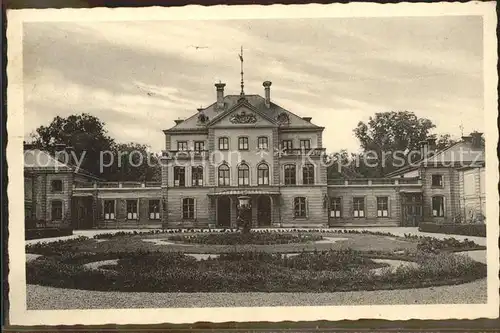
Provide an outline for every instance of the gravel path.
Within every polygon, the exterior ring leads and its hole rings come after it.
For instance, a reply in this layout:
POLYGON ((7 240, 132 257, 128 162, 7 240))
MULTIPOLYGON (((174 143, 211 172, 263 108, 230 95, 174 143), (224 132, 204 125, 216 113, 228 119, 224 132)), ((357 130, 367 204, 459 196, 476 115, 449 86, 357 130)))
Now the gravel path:
POLYGON ((487 287, 486 278, 468 284, 417 289, 345 292, 327 293, 171 293, 105 292, 63 289, 34 285, 27 285, 27 309, 32 310, 69 309, 150 308, 234 307, 253 306, 315 306, 338 305, 372 305, 395 304, 458 304, 487 303, 487 287))

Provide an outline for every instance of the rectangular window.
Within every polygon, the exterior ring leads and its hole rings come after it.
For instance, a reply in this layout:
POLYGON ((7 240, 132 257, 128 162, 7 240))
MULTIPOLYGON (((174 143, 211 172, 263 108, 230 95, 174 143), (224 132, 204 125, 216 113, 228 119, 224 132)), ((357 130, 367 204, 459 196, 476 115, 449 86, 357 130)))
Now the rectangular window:
POLYGON ((311 147, 310 143, 310 139, 301 139, 300 142, 300 148, 305 150, 309 150, 311 147))
POLYGON ((388 197, 377 197, 377 217, 388 217, 388 197))
POLYGON ((192 169, 192 186, 203 186, 203 167, 201 166, 193 166, 192 169))
POLYGON ((200 152, 205 150, 205 142, 203 141, 195 141, 194 144, 194 149, 196 152, 200 152))
POLYGON ((159 220, 160 218, 160 200, 154 199, 156 200, 149 200, 149 219, 154 220, 159 220))
POLYGON ((174 187, 184 187, 185 185, 185 169, 184 167, 176 166, 174 168, 174 187))
POLYGON ((138 209, 137 200, 128 200, 126 201, 127 211, 127 219, 131 220, 134 219, 138 219, 138 209))
POLYGON ((247 150, 249 149, 248 138, 249 137, 242 137, 238 138, 238 149, 241 150, 247 150))
POLYGON ((51 188, 52 192, 62 192, 63 190, 63 184, 62 180, 52 180, 51 183, 51 188))
POLYGON ((229 138, 225 137, 220 137, 218 143, 219 141, 219 150, 229 150, 229 138))
POLYGON ((188 150, 188 146, 187 141, 177 141, 177 150, 180 151, 186 151, 188 150))
POLYGON ((282 140, 282 146, 281 144, 282 149, 287 150, 293 149, 293 141, 291 140, 282 140))
POLYGON ((115 200, 104 200, 104 219, 107 220, 114 220, 115 218, 116 211, 115 210, 115 200))
POLYGON ((266 137, 258 137, 258 149, 268 149, 268 138, 266 137))
POLYGON ((304 197, 296 197, 298 198, 294 198, 294 213, 295 217, 305 217, 307 216, 306 211, 306 198, 304 197))
POLYGON ((443 176, 441 175, 432 175, 432 187, 443 187, 443 176))
POLYGON ((364 207, 364 198, 362 197, 356 197, 354 198, 353 199, 353 216, 356 217, 363 217, 365 216, 364 207))
POLYGON ((432 197, 432 213, 433 217, 444 217, 444 197, 442 196, 434 196, 436 197, 432 197))
POLYGON ((63 205, 61 200, 53 200, 51 203, 51 218, 53 221, 58 220, 62 220, 63 212, 63 205))
POLYGON ((187 220, 188 219, 194 219, 194 198, 184 198, 182 201, 182 205, 183 219, 187 220))
POLYGON ((295 185, 296 183, 296 169, 295 165, 290 165, 285 165, 284 168, 284 181, 285 185, 295 185))
POLYGON ((330 217, 336 218, 340 218, 341 216, 341 198, 331 198, 330 201, 330 217))

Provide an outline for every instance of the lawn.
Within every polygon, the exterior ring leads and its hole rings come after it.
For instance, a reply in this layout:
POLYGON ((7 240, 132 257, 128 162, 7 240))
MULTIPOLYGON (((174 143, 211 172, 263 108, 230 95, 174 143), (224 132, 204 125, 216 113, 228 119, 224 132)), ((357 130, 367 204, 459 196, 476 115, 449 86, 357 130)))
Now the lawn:
POLYGON ((46 244, 27 245, 27 252, 44 255, 27 263, 27 283, 66 288, 121 291, 204 292, 241 292, 252 291, 275 292, 315 292, 412 288, 469 282, 486 276, 486 266, 466 257, 454 255, 453 250, 474 248, 474 243, 449 240, 440 241, 428 238, 399 237, 365 233, 320 234, 316 233, 293 233, 245 236, 237 234, 216 234, 196 233, 172 235, 162 233, 112 236, 95 239, 82 238, 46 244), (413 266, 402 266, 395 269, 376 261, 375 258, 397 259, 413 262, 413 266), (115 263, 92 270, 84 264, 113 259, 115 263), (199 260, 188 254, 213 254, 210 258, 199 260), (235 239, 242 242, 257 244, 235 244, 235 239))

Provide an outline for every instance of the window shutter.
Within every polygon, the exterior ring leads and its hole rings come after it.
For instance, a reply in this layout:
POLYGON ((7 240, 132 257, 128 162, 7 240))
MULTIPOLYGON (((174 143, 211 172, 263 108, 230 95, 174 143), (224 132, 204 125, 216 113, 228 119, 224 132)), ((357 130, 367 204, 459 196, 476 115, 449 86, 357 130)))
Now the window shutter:
POLYGON ((307 197, 305 197, 305 203, 306 215, 305 213, 307 219, 308 217, 309 219, 309 201, 307 197))

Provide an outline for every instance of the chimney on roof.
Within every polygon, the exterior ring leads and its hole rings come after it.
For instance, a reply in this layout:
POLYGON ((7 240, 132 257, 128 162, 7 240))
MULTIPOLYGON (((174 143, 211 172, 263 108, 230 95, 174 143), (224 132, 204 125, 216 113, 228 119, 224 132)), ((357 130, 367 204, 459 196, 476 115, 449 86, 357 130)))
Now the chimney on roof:
POLYGON ((420 141, 420 154, 422 159, 426 157, 429 150, 429 144, 427 140, 422 140, 424 141, 420 141))
POLYGON ((302 117, 302 119, 308 122, 311 122, 312 118, 313 117, 302 117))
POLYGON ((224 109, 224 88, 226 84, 220 82, 215 84, 217 95, 216 110, 220 110, 224 109))
POLYGON ((434 155, 436 148, 436 138, 432 136, 432 137, 427 138, 427 147, 428 149, 427 156, 432 155, 434 155))
POLYGON ((202 107, 198 108, 197 109, 198 112, 201 112, 205 109, 202 107))
POLYGON ((472 142, 473 147, 481 147, 482 143, 482 137, 483 133, 478 132, 474 132, 470 134, 471 140, 471 144, 472 142))
POLYGON ((178 125, 184 121, 183 119, 178 119, 174 120, 175 124, 178 125))
POLYGON ((265 81, 264 80, 263 85, 265 89, 265 104, 268 109, 270 106, 270 88, 272 84, 272 82, 270 81, 265 81))
POLYGON ((466 143, 472 143, 472 136, 468 135, 470 136, 462 136, 462 141, 466 143))

